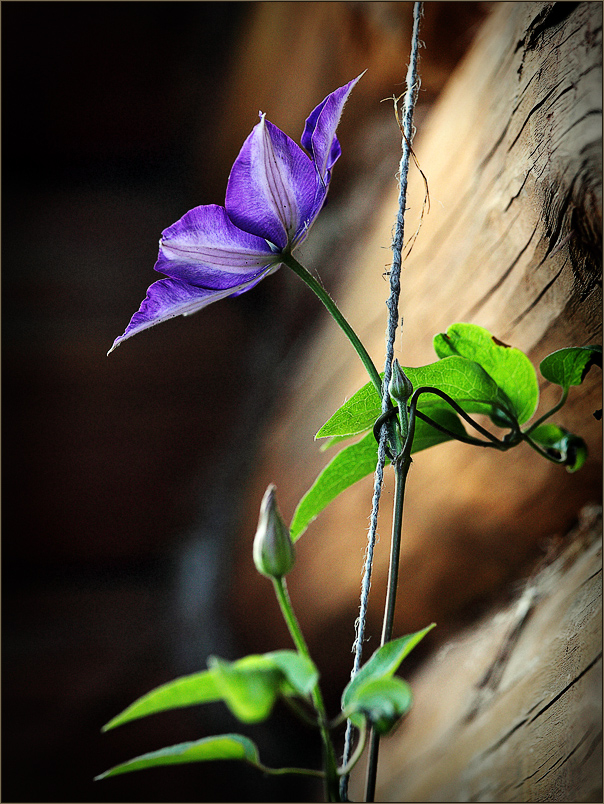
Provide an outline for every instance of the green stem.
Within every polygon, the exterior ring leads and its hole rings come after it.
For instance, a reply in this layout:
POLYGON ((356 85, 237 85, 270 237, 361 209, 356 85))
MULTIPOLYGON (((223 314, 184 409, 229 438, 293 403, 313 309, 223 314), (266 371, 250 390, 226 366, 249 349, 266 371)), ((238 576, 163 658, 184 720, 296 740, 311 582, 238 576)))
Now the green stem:
POLYGON ((524 433, 524 441, 543 457, 551 462, 555 463, 559 465, 564 465, 564 460, 556 458, 549 454, 544 450, 529 437, 524 433))
MULTIPOLYGON (((336 802, 340 801, 336 758, 334 749, 328 729, 328 724, 324 702, 317 682, 311 693, 312 700, 318 715, 320 732, 323 744, 324 755, 326 795, 329 802, 336 802)), ((295 645, 300 654, 311 660, 310 654, 294 612, 284 577, 272 579, 276 595, 285 620, 295 645)))
POLYGON ((298 768, 271 768, 266 766, 259 762, 250 762, 252 765, 264 773, 271 775, 279 775, 292 774, 305 775, 322 778, 325 776, 324 772, 310 769, 298 768))
POLYGON ((437 430, 445 434, 451 438, 460 442, 481 447, 494 447, 495 445, 492 440, 488 441, 484 441, 470 436, 462 436, 461 434, 455 433, 435 421, 425 414, 420 411, 417 411, 417 416, 437 430))
MULTIPOLYGON (((393 628, 398 580, 402 527, 404 498, 406 481, 411 461, 410 450, 415 428, 415 418, 412 412, 409 423, 409 431, 406 443, 402 453, 393 463, 395 474, 395 493, 387 594, 380 647, 391 640, 393 628)), ((366 779, 366 792, 365 801, 370 802, 374 801, 379 747, 379 735, 373 728, 371 732, 368 764, 366 779)))
POLYGON ((282 258, 284 263, 301 278, 322 302, 335 321, 341 328, 361 359, 381 399, 382 395, 382 383, 379 373, 372 360, 362 343, 348 322, 342 314, 334 301, 327 292, 307 270, 290 254, 283 254, 282 258))
POLYGON ((286 695, 283 699, 283 701, 298 718, 306 724, 315 728, 318 726, 318 721, 315 714, 314 717, 308 712, 294 699, 286 695))
POLYGON ((364 718, 361 725, 357 747, 346 765, 342 766, 338 771, 339 776, 345 776, 349 774, 360 758, 364 750, 366 741, 367 729, 367 720, 364 718))
POLYGON ((547 419, 555 413, 561 408, 562 408, 566 401, 569 393, 569 388, 564 388, 562 396, 559 402, 550 410, 544 414, 526 430, 523 434, 525 436, 529 435, 541 424, 547 419))
MULTIPOLYGON (((417 400, 422 393, 429 393, 439 396, 475 429, 483 435, 488 438, 492 446, 504 451, 510 448, 510 445, 503 442, 472 419, 461 406, 446 393, 437 388, 429 386, 423 386, 415 390, 411 401, 411 405, 417 405, 417 400)), ((476 440, 479 445, 483 443, 476 440)))

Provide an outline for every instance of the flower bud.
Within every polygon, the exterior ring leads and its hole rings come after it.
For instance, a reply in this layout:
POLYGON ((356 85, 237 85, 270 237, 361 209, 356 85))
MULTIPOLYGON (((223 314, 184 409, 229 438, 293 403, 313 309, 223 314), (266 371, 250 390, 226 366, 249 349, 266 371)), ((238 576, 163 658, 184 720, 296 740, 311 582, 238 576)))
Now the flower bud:
POLYGON ((397 359, 395 359, 392 368, 392 374, 389 387, 389 391, 391 396, 399 406, 401 408, 405 408, 408 401, 412 395, 413 391, 413 386, 410 380, 400 366, 397 359))
POLYGON ((291 570, 295 561, 295 553, 289 530, 285 524, 277 506, 275 498, 276 487, 271 483, 266 491, 261 504, 259 520, 253 546, 253 557, 256 568, 263 575, 273 578, 280 578, 291 570))

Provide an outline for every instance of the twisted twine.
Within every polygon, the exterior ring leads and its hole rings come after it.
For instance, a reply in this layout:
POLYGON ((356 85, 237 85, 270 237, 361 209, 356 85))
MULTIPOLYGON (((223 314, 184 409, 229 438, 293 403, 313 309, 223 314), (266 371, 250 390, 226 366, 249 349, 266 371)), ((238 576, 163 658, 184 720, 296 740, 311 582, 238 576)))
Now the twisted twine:
MULTIPOLYGON (((419 24, 423 9, 423 2, 414 2, 411 54, 406 77, 406 93, 404 98, 402 152, 399 170, 399 189, 398 208, 392 245, 393 258, 390 274, 390 295, 386 303, 389 312, 386 336, 386 352, 382 390, 382 414, 389 408, 389 386, 394 355, 394 345, 399 316, 400 278, 404 237, 404 215, 406 203, 409 163, 413 133, 413 115, 419 84, 417 71, 419 46, 419 24)), ((364 637, 379 509, 386 455, 387 425, 381 429, 369 527, 363 572, 359 612, 355 625, 355 639, 353 644, 354 660, 351 678, 355 676, 360 667, 364 637)), ((351 753, 352 735, 352 723, 348 721, 346 731, 343 758, 344 765, 348 762, 351 753)), ((348 801, 348 774, 341 778, 340 791, 342 800, 348 801)))

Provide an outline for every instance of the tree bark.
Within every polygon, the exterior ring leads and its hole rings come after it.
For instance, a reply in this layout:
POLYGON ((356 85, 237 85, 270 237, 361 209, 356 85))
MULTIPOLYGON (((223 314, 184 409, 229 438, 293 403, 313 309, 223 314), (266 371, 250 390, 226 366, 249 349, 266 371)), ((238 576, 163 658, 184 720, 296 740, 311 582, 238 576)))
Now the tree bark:
MULTIPOLYGON (((402 728, 390 739, 381 742, 377 800, 416 802, 441 801, 520 801, 602 801, 602 645, 601 622, 602 567, 601 510, 593 508, 585 510, 582 523, 570 537, 570 543, 554 560, 533 574, 515 600, 497 608, 446 646, 411 680, 416 704, 402 728)), ((357 769, 350 789, 352 800, 362 800, 363 768, 357 769)))

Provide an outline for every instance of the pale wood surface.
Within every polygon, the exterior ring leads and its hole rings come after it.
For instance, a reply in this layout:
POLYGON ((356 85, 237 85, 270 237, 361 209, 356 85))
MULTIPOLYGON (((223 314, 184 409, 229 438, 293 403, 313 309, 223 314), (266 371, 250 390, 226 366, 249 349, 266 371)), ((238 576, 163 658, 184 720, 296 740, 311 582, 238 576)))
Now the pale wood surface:
MULTIPOLYGON (((439 651, 412 681, 416 704, 399 732, 381 741, 377 801, 431 802, 510 801, 602 801, 602 570, 601 509, 585 509, 581 525, 570 536, 570 544, 553 561, 531 576, 512 602, 495 609, 439 651)), ((351 800, 363 800, 364 769, 359 767, 352 776, 350 791, 351 800)))

